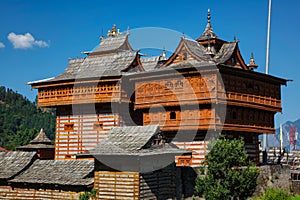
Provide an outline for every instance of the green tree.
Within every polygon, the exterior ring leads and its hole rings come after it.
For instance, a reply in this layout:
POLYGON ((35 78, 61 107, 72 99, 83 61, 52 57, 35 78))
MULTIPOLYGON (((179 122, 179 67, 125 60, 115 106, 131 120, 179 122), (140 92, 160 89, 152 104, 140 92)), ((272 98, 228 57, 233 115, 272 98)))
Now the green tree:
POLYGON ((244 148, 244 143, 242 139, 229 140, 222 137, 216 141, 215 144, 209 154, 207 154, 205 164, 206 171, 206 175, 201 177, 197 177, 196 181, 195 192, 197 196, 204 195, 205 199, 211 200, 222 199, 239 199, 241 200, 246 199, 252 195, 255 190, 257 183, 258 171, 254 164, 248 159, 247 154, 244 148))

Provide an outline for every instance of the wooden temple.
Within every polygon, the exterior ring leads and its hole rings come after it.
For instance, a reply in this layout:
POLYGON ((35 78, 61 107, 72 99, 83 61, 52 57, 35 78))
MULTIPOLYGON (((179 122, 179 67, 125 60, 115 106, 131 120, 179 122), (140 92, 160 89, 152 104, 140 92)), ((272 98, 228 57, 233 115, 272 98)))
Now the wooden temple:
POLYGON ((210 12, 208 12, 208 21, 204 32, 195 40, 182 37, 175 52, 168 58, 163 54, 159 56, 150 58, 142 58, 138 51, 134 51, 131 47, 128 40, 129 34, 121 34, 114 25, 107 38, 102 37, 98 48, 91 52, 85 52, 87 56, 83 58, 70 59, 69 64, 63 73, 54 78, 28 83, 34 88, 38 89, 38 107, 56 107, 56 121, 55 160, 77 159, 75 155, 92 149, 107 136, 108 131, 114 126, 143 125, 154 125, 159 124, 164 137, 169 141, 173 141, 178 147, 193 151, 193 155, 189 157, 177 157, 178 165, 199 166, 207 152, 207 143, 213 137, 223 134, 230 138, 244 138, 246 150, 251 158, 257 163, 259 159, 258 135, 265 133, 274 134, 274 114, 282 111, 281 102, 281 85, 286 85, 286 80, 254 71, 257 67, 252 54, 249 65, 247 65, 241 55, 237 39, 229 42, 219 38, 212 30, 210 12))
POLYGON ((94 50, 86 53, 84 58, 70 59, 67 68, 59 75, 53 78, 30 82, 32 88, 38 89, 38 106, 56 108, 56 131, 54 149, 43 131, 29 144, 17 149, 28 152, 0 152, 0 199, 78 199, 80 194, 93 188, 97 189, 97 199, 179 199, 193 196, 195 175, 193 167, 199 167, 209 150, 208 143, 222 134, 229 138, 244 138, 245 148, 249 156, 255 163, 259 163, 259 151, 258 136, 263 133, 274 134, 274 114, 282 111, 281 102, 281 86, 286 84, 287 80, 256 72, 257 67, 252 54, 248 65, 242 57, 237 40, 229 42, 219 38, 212 30, 210 12, 208 12, 208 21, 204 32, 195 40, 182 37, 175 51, 168 59, 165 50, 158 56, 145 58, 137 51, 132 49, 128 39, 130 33, 122 34, 114 25, 105 38, 100 36, 100 45, 94 50))

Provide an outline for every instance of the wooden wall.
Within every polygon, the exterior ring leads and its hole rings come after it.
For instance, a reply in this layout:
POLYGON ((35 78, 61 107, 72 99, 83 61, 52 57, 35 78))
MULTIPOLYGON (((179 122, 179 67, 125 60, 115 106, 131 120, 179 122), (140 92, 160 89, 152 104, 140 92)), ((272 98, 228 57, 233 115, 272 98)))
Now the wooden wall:
MULTIPOLYGON (((177 146, 182 149, 186 149, 187 150, 192 151, 192 153, 191 162, 184 166, 199 167, 201 164, 205 159, 205 157, 208 152, 207 145, 208 145, 208 141, 193 141, 191 142, 172 142, 177 146)), ((177 156, 175 162, 178 163, 177 160, 180 159, 181 156, 177 156)))
POLYGON ((150 173, 140 174, 140 199, 147 200, 155 200, 157 199, 162 200, 171 199, 175 199, 176 195, 176 173, 175 168, 173 164, 170 165, 160 170, 155 171, 150 173))
POLYGON ((169 131, 188 130, 206 130, 210 129, 238 131, 264 133, 274 133, 274 112, 251 108, 239 106, 234 106, 228 105, 225 112, 225 105, 223 109, 210 108, 208 105, 200 105, 200 108, 197 109, 193 108, 189 109, 185 108, 180 110, 180 107, 167 107, 163 109, 157 109, 145 110, 143 113, 143 125, 150 125, 159 124, 162 131, 169 131), (221 123, 225 120, 224 124, 221 123))
MULTIPOLYGON (((224 124, 223 130, 239 131, 240 132, 242 131, 247 132, 268 133, 273 133, 275 132, 274 125, 274 117, 275 113, 270 111, 267 111, 259 109, 252 108, 239 106, 235 106, 227 105, 226 114, 226 118, 224 124)), ((224 113, 220 112, 216 112, 216 120, 221 119, 224 114, 224 113)))
POLYGON ((199 129, 206 130, 212 125, 214 126, 210 128, 214 128, 215 120, 215 110, 210 108, 206 108, 186 110, 180 110, 180 108, 174 107, 170 108, 167 108, 167 110, 152 110, 149 112, 143 112, 143 119, 144 125, 153 125, 158 124, 161 126, 161 130, 166 131, 177 131, 179 128, 183 130, 195 130, 199 129))
POLYGON ((258 108, 264 110, 268 110, 276 112, 281 112, 281 86, 279 83, 275 84, 275 83, 266 82, 266 80, 259 80, 254 77, 243 77, 235 75, 222 74, 222 78, 224 85, 226 89, 226 97, 222 93, 218 94, 218 97, 222 98, 226 98, 227 103, 252 108, 258 108))
POLYGON ((95 113, 86 113, 83 108, 82 111, 77 111, 77 113, 72 112, 69 108, 63 107, 57 109, 56 126, 55 153, 55 160, 71 159, 75 159, 75 154, 79 153, 84 152, 93 148, 102 140, 107 136, 108 132, 112 127, 120 125, 120 119, 118 113, 112 113, 109 108, 104 108, 101 110, 94 109, 95 113))
POLYGON ((39 149, 37 152, 37 156, 38 154, 39 159, 54 159, 54 152, 55 152, 53 148, 51 149, 39 149))
POLYGON ((53 190, 45 189, 47 190, 42 189, 38 190, 32 189, 17 188, 13 188, 10 186, 0 186, 0 199, 15 200, 38 200, 42 199, 61 200, 78 200, 79 198, 79 194, 81 193, 67 191, 57 190, 53 190))
MULTIPOLYGON (((204 160, 205 160, 205 156, 209 153, 209 151, 208 147, 209 141, 193 141, 191 142, 172 142, 175 144, 180 148, 185 149, 192 151, 192 155, 191 157, 185 156, 180 156, 176 157, 175 162, 176 163, 178 167, 183 166, 199 167, 204 160), (180 162, 177 161, 179 160, 180 162)), ((254 163, 258 164, 259 162, 259 147, 258 134, 254 133, 242 134, 244 133, 233 133, 225 132, 222 134, 226 135, 227 138, 231 139, 236 138, 240 138, 242 137, 245 143, 245 149, 249 157, 254 163)))
POLYGON ((97 197, 97 199, 117 199, 136 200, 140 199, 139 197, 140 191, 139 184, 140 186, 139 173, 137 172, 122 172, 102 171, 97 171, 99 172, 95 172, 94 184, 94 188, 98 190, 97 197))
POLYGON ((162 169, 150 173, 128 172, 99 171, 95 172, 95 177, 94 188, 98 190, 97 199, 116 199, 137 200, 141 199, 146 200, 155 200, 174 199, 176 196, 176 175, 175 166, 172 164, 162 169))

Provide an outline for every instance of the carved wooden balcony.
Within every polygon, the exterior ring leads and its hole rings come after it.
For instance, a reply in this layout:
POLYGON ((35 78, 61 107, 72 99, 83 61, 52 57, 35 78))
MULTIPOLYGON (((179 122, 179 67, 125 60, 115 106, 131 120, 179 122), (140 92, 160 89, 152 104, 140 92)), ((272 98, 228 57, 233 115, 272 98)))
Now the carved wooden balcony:
POLYGON ((116 85, 110 85, 106 84, 108 85, 94 86, 71 87, 59 88, 55 88, 39 89, 38 96, 38 106, 41 107, 53 106, 66 105, 78 104, 87 103, 97 103, 116 102, 120 102, 122 95, 126 95, 120 91, 120 86, 116 85))

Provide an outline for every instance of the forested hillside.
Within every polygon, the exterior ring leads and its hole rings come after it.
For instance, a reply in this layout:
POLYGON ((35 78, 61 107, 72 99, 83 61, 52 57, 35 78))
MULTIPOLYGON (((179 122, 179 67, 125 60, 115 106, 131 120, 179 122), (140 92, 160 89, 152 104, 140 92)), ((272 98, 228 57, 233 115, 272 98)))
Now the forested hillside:
POLYGON ((12 150, 18 146, 28 144, 38 133, 41 128, 43 128, 49 138, 53 141, 55 130, 55 112, 52 110, 43 111, 36 106, 36 102, 32 102, 27 99, 20 94, 4 87, 0 85, 0 147, 3 147, 12 150))

